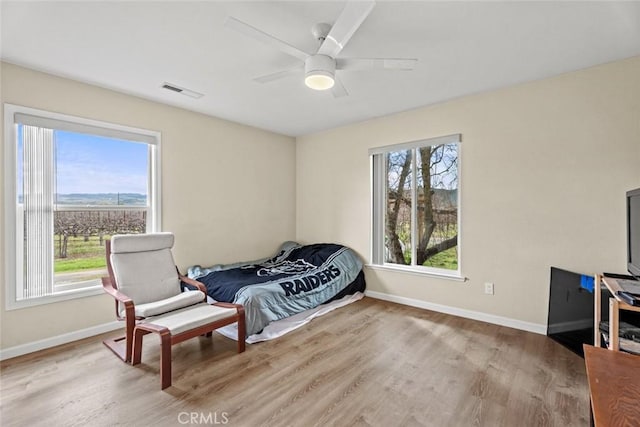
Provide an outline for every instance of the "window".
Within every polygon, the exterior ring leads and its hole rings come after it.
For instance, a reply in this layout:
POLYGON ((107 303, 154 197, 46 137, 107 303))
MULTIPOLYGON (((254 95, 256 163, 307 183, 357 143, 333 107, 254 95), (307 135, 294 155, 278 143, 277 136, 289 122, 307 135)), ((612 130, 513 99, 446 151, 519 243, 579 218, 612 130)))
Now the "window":
POLYGON ((101 293, 100 277, 106 275, 104 240, 115 233, 141 233, 159 230, 160 218, 159 183, 159 133, 5 104, 5 211, 6 223, 7 309, 19 308, 83 296, 101 293))
POLYGON ((373 184, 373 205, 372 264, 387 266, 456 277, 460 277, 459 228, 459 157, 460 135, 453 135, 377 148, 370 150, 373 184))

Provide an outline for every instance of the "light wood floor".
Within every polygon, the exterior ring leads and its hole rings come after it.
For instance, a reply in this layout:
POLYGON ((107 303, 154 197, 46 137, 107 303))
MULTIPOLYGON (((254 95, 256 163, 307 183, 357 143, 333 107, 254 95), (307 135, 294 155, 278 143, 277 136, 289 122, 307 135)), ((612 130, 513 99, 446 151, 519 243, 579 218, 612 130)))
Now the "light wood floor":
POLYGON ((368 298, 328 314, 277 340, 248 346, 245 353, 237 355, 235 342, 214 333, 213 339, 198 338, 173 347, 173 386, 160 392, 158 339, 154 335, 146 336, 142 364, 134 368, 118 360, 100 341, 110 333, 0 363, 1 370, 0 425, 5 426, 135 425, 172 426, 186 425, 193 415, 199 424, 241 426, 510 426, 587 426, 589 413, 588 392, 583 360, 547 337, 368 298))

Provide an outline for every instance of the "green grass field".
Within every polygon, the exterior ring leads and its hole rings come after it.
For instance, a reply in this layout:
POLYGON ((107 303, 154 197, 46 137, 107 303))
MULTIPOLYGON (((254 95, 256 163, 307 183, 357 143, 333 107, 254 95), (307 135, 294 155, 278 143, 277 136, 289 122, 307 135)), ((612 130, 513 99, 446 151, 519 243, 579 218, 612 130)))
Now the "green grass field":
POLYGON ((437 254, 425 261, 424 266, 447 269, 452 270, 457 270, 458 266, 457 259, 457 247, 455 247, 442 252, 437 254))
POLYGON ((85 258, 65 259, 55 259, 54 270, 55 273, 76 271, 92 269, 102 268, 106 267, 106 261, 104 256, 100 257, 89 257, 85 258))
MULTIPOLYGON (((54 243, 55 258, 54 263, 54 270, 56 273, 78 271, 90 269, 105 268, 106 264, 104 240, 101 246, 98 236, 91 236, 86 242, 84 237, 70 237, 68 241, 67 252, 67 258, 59 258, 59 245, 60 243, 59 236, 54 236, 54 243)), ((105 236, 105 239, 109 237, 105 236)))

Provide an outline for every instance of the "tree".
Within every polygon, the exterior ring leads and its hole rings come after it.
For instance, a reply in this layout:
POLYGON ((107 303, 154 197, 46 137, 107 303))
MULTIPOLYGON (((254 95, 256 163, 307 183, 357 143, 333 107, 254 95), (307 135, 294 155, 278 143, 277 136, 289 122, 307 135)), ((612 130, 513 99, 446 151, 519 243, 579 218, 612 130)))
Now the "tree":
POLYGON ((410 254, 412 245, 416 245, 416 265, 422 265, 434 255, 457 246, 457 207, 450 194, 457 190, 457 144, 445 144, 418 148, 415 154, 416 186, 415 199, 411 190, 413 150, 394 152, 387 154, 387 209, 385 225, 385 235, 387 251, 387 261, 399 264, 411 264, 410 254), (412 203, 416 203, 416 242, 411 242, 411 219, 412 203))
POLYGON ((390 253, 391 262, 402 264, 406 264, 404 256, 404 248, 402 244, 402 240, 399 235, 399 217, 401 213, 401 209, 408 201, 405 196, 405 189, 410 172, 411 164, 411 151, 409 150, 399 153, 390 153, 388 156, 388 166, 387 177, 392 177, 397 173, 397 168, 400 164, 401 169, 397 180, 397 184, 388 187, 387 194, 389 202, 387 206, 387 219, 385 225, 387 247, 390 253))
POLYGON ((76 218, 73 212, 55 211, 54 216, 54 234, 58 236, 58 256, 61 258, 67 258, 68 254, 68 240, 70 236, 77 236, 83 229, 82 225, 76 218))
POLYGON ((60 211, 56 210, 54 213, 54 233, 57 237, 58 243, 58 258, 68 258, 68 242, 70 236, 76 237, 80 235, 84 237, 85 241, 91 236, 99 236, 100 245, 103 245, 103 239, 105 235, 121 234, 144 233, 146 228, 146 210, 109 210, 105 211, 95 210, 69 211, 60 211))

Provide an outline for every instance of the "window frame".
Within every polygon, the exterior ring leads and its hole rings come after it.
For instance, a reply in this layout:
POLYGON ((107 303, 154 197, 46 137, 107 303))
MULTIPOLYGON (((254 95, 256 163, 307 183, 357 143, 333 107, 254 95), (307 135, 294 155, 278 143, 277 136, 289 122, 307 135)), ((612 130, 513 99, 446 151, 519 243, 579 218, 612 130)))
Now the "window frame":
POLYGON ((6 103, 4 103, 4 193, 5 287, 5 309, 10 310, 36 306, 95 295, 103 294, 102 285, 96 285, 77 288, 70 286, 68 290, 60 291, 50 295, 17 300, 17 281, 18 261, 16 256, 17 248, 17 235, 16 224, 19 207, 17 200, 17 123, 16 116, 32 116, 44 122, 63 124, 62 128, 57 125, 54 129, 112 137, 135 136, 137 142, 149 144, 148 190, 147 219, 147 232, 161 231, 161 132, 154 131, 58 113, 6 103))
MULTIPOLYGON (((375 269, 398 271, 459 281, 467 280, 462 273, 462 260, 461 241, 462 229, 461 200, 462 178, 461 174, 462 138, 461 133, 443 136, 423 139, 397 144, 378 147, 369 149, 370 164, 371 224, 370 253, 370 262, 367 267, 375 269), (416 184, 416 149, 423 147, 453 143, 457 144, 457 226, 458 234, 457 249, 458 257, 457 270, 448 270, 443 268, 415 265, 405 265, 386 262, 384 255, 385 247, 386 187, 386 153, 408 150, 412 150, 412 182, 411 186, 412 198, 417 194, 416 184)), ((412 241, 412 263, 415 258, 415 245, 414 240, 417 235, 415 213, 415 208, 412 207, 411 229, 412 241)))

